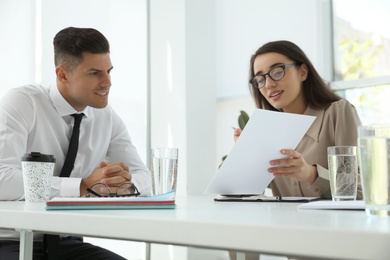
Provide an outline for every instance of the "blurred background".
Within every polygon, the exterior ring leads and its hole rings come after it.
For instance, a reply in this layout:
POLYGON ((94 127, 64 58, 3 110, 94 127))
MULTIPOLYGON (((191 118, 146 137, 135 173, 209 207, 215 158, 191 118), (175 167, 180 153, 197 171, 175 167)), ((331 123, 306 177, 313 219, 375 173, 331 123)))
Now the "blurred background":
MULTIPOLYGON (((128 127, 131 137, 145 163, 149 164, 149 152, 151 147, 179 147, 179 168, 178 195, 201 195, 216 172, 223 156, 229 152, 234 144, 232 126, 238 127, 237 119, 242 109, 251 115, 255 108, 248 90, 249 59, 258 47, 271 40, 291 40, 303 49, 326 82, 340 94, 354 104, 364 124, 389 122, 390 102, 386 102, 390 94, 390 32, 387 27, 390 22, 390 2, 383 0, 165 0, 41 0, 0 0, 0 47, 2 54, 0 61, 0 96, 13 87, 29 84, 54 85, 55 81, 52 40, 58 31, 69 26, 97 28, 110 40, 113 67, 110 103, 122 117, 128 127)), ((227 259, 227 253, 223 251, 152 245, 152 259, 227 259)), ((109 247, 131 259, 144 259, 144 243, 90 239, 109 247)))

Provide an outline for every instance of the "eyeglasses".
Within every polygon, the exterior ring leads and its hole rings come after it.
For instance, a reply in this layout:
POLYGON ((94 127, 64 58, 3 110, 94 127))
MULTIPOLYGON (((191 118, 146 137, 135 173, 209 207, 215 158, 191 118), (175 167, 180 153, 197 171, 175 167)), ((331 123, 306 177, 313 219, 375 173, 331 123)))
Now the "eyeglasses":
POLYGON ((266 82, 266 76, 268 75, 272 80, 277 81, 281 80, 285 75, 285 69, 292 66, 297 66, 297 64, 293 63, 291 64, 286 64, 274 67, 268 73, 264 74, 255 75, 249 82, 254 88, 258 88, 259 90, 265 86, 266 82))
POLYGON ((140 193, 134 184, 130 182, 125 182, 116 188, 116 192, 112 192, 110 187, 107 185, 103 183, 97 183, 93 185, 89 188, 87 188, 88 193, 87 193, 86 197, 125 197, 138 196, 141 194, 140 193))

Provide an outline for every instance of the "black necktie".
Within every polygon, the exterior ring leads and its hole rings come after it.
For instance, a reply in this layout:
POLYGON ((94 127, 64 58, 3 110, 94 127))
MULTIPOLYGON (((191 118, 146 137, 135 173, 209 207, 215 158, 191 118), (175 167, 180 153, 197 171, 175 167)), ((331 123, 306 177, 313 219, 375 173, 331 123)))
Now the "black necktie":
MULTIPOLYGON (((72 171, 74 166, 74 162, 77 154, 79 142, 79 135, 80 125, 82 118, 84 114, 83 113, 79 114, 71 114, 74 118, 74 124, 71 138, 69 144, 68 152, 62 169, 59 177, 69 177, 72 171)), ((54 235, 44 234, 44 238, 43 240, 45 251, 49 259, 54 259, 53 256, 55 256, 57 252, 57 247, 61 239, 59 235, 54 235)))
POLYGON ((69 177, 72 171, 74 166, 74 162, 77 154, 79 142, 79 135, 80 125, 82 118, 84 114, 82 113, 80 114, 71 114, 74 118, 74 123, 72 135, 70 141, 68 150, 66 158, 62 169, 60 175, 60 177, 69 177))

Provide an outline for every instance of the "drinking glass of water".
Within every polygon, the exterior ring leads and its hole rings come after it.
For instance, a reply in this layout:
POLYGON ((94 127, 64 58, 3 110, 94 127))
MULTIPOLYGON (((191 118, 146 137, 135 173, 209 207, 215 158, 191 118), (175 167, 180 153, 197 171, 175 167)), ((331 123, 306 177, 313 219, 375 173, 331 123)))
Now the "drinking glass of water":
POLYGON ((358 179, 358 169, 357 146, 332 146, 328 148, 328 161, 329 173, 332 196, 333 201, 356 200, 357 189, 358 179))
POLYGON ((176 191, 177 178, 178 170, 178 148, 152 148, 151 153, 152 191, 152 195, 157 195, 166 193, 172 191, 176 191))
POLYGON ((384 216, 390 216, 390 125, 366 125, 358 127, 358 142, 360 167, 362 182, 363 195, 365 202, 365 207, 367 215, 384 216))

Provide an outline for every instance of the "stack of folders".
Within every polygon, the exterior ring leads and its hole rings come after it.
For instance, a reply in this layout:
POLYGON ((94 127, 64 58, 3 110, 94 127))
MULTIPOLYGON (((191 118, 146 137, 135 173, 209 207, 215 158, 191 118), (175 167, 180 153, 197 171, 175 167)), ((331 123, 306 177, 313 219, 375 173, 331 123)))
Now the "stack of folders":
POLYGON ((250 195, 246 194, 238 194, 232 195, 228 194, 230 195, 217 195, 214 199, 215 201, 236 202, 310 202, 322 199, 319 197, 290 197, 272 196, 268 196, 261 194, 254 194, 250 195))
POLYGON ((142 197, 119 197, 83 198, 72 198, 56 197, 46 202, 46 209, 49 210, 106 210, 129 209, 173 209, 176 207, 175 200, 175 190, 167 193, 159 195, 154 196, 142 197))

